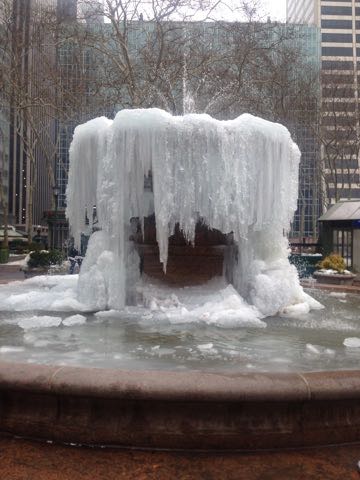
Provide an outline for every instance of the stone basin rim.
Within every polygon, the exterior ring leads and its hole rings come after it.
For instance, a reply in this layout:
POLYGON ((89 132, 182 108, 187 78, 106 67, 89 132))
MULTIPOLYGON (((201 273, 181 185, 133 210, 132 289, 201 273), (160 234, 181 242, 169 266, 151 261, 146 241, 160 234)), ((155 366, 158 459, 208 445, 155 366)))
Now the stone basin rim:
POLYGON ((182 372, 157 370, 128 370, 85 367, 0 362, 0 391, 18 391, 60 395, 83 396, 98 398, 141 400, 230 402, 261 402, 335 400, 360 399, 360 370, 317 371, 303 372, 286 372, 212 373, 195 370, 182 372))
POLYGON ((0 362, 0 433, 59 442, 86 445, 120 446, 126 448, 179 450, 255 450, 304 447, 360 442, 360 370, 295 373, 205 373, 197 371, 180 372, 168 371, 137 371, 0 362))

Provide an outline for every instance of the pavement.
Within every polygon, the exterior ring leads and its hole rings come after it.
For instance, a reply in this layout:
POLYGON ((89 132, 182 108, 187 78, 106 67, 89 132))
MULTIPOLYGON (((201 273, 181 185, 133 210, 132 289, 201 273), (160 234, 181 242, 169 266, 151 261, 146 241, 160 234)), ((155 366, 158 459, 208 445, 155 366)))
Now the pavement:
POLYGON ((273 480, 359 480, 360 476, 357 465, 360 458, 360 445, 338 446, 299 450, 240 453, 204 453, 145 451, 78 447, 44 443, 21 439, 0 437, 0 478, 5 480, 273 480))
MULTIPOLYGON (((0 284, 3 284, 19 280, 23 280, 25 279, 24 274, 20 269, 20 265, 13 265, 10 263, 6 263, 8 264, 0 264, 0 284)), ((19 258, 16 259, 20 259, 20 256, 19 258)))

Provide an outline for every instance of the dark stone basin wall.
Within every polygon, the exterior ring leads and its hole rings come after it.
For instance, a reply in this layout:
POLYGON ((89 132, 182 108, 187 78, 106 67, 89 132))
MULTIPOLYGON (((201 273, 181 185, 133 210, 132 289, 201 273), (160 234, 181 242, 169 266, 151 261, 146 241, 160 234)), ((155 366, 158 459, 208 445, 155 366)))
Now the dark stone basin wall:
POLYGON ((156 233, 155 216, 153 215, 144 219, 144 237, 142 234, 140 224, 137 225, 137 230, 132 237, 136 244, 141 260, 141 271, 151 277, 163 281, 168 284, 174 284, 179 286, 190 285, 195 285, 204 283, 216 276, 222 276, 223 272, 223 265, 225 250, 229 242, 229 238, 218 230, 210 229, 205 225, 201 223, 196 224, 195 239, 195 245, 192 246, 187 243, 184 236, 177 225, 175 229, 175 233, 169 239, 169 253, 166 274, 164 274, 162 265, 159 260, 159 252, 156 239, 156 233))

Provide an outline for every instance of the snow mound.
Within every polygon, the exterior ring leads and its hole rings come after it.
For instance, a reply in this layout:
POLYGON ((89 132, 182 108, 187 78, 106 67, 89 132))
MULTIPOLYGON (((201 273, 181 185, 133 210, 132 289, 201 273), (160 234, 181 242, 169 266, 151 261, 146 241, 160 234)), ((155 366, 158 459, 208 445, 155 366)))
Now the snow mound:
POLYGON ((143 321, 166 320, 173 324, 199 322, 224 327, 249 327, 262 328, 267 326, 261 319, 265 316, 257 308, 246 303, 232 285, 228 285, 222 280, 215 280, 201 286, 178 288, 144 282, 138 289, 143 298, 143 303, 147 310, 142 317, 143 321))

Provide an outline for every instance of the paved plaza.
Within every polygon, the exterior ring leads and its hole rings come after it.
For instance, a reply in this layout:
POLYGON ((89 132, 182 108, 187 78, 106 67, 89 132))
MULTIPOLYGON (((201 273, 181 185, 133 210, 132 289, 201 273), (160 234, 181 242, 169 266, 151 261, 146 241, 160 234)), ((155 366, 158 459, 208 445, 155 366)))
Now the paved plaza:
POLYGON ((28 441, 28 440, 0 437, 0 478, 12 480, 223 480, 358 480, 360 476, 357 469, 357 463, 360 457, 360 445, 354 445, 292 451, 241 453, 212 453, 157 452, 114 449, 82 448, 28 441))

